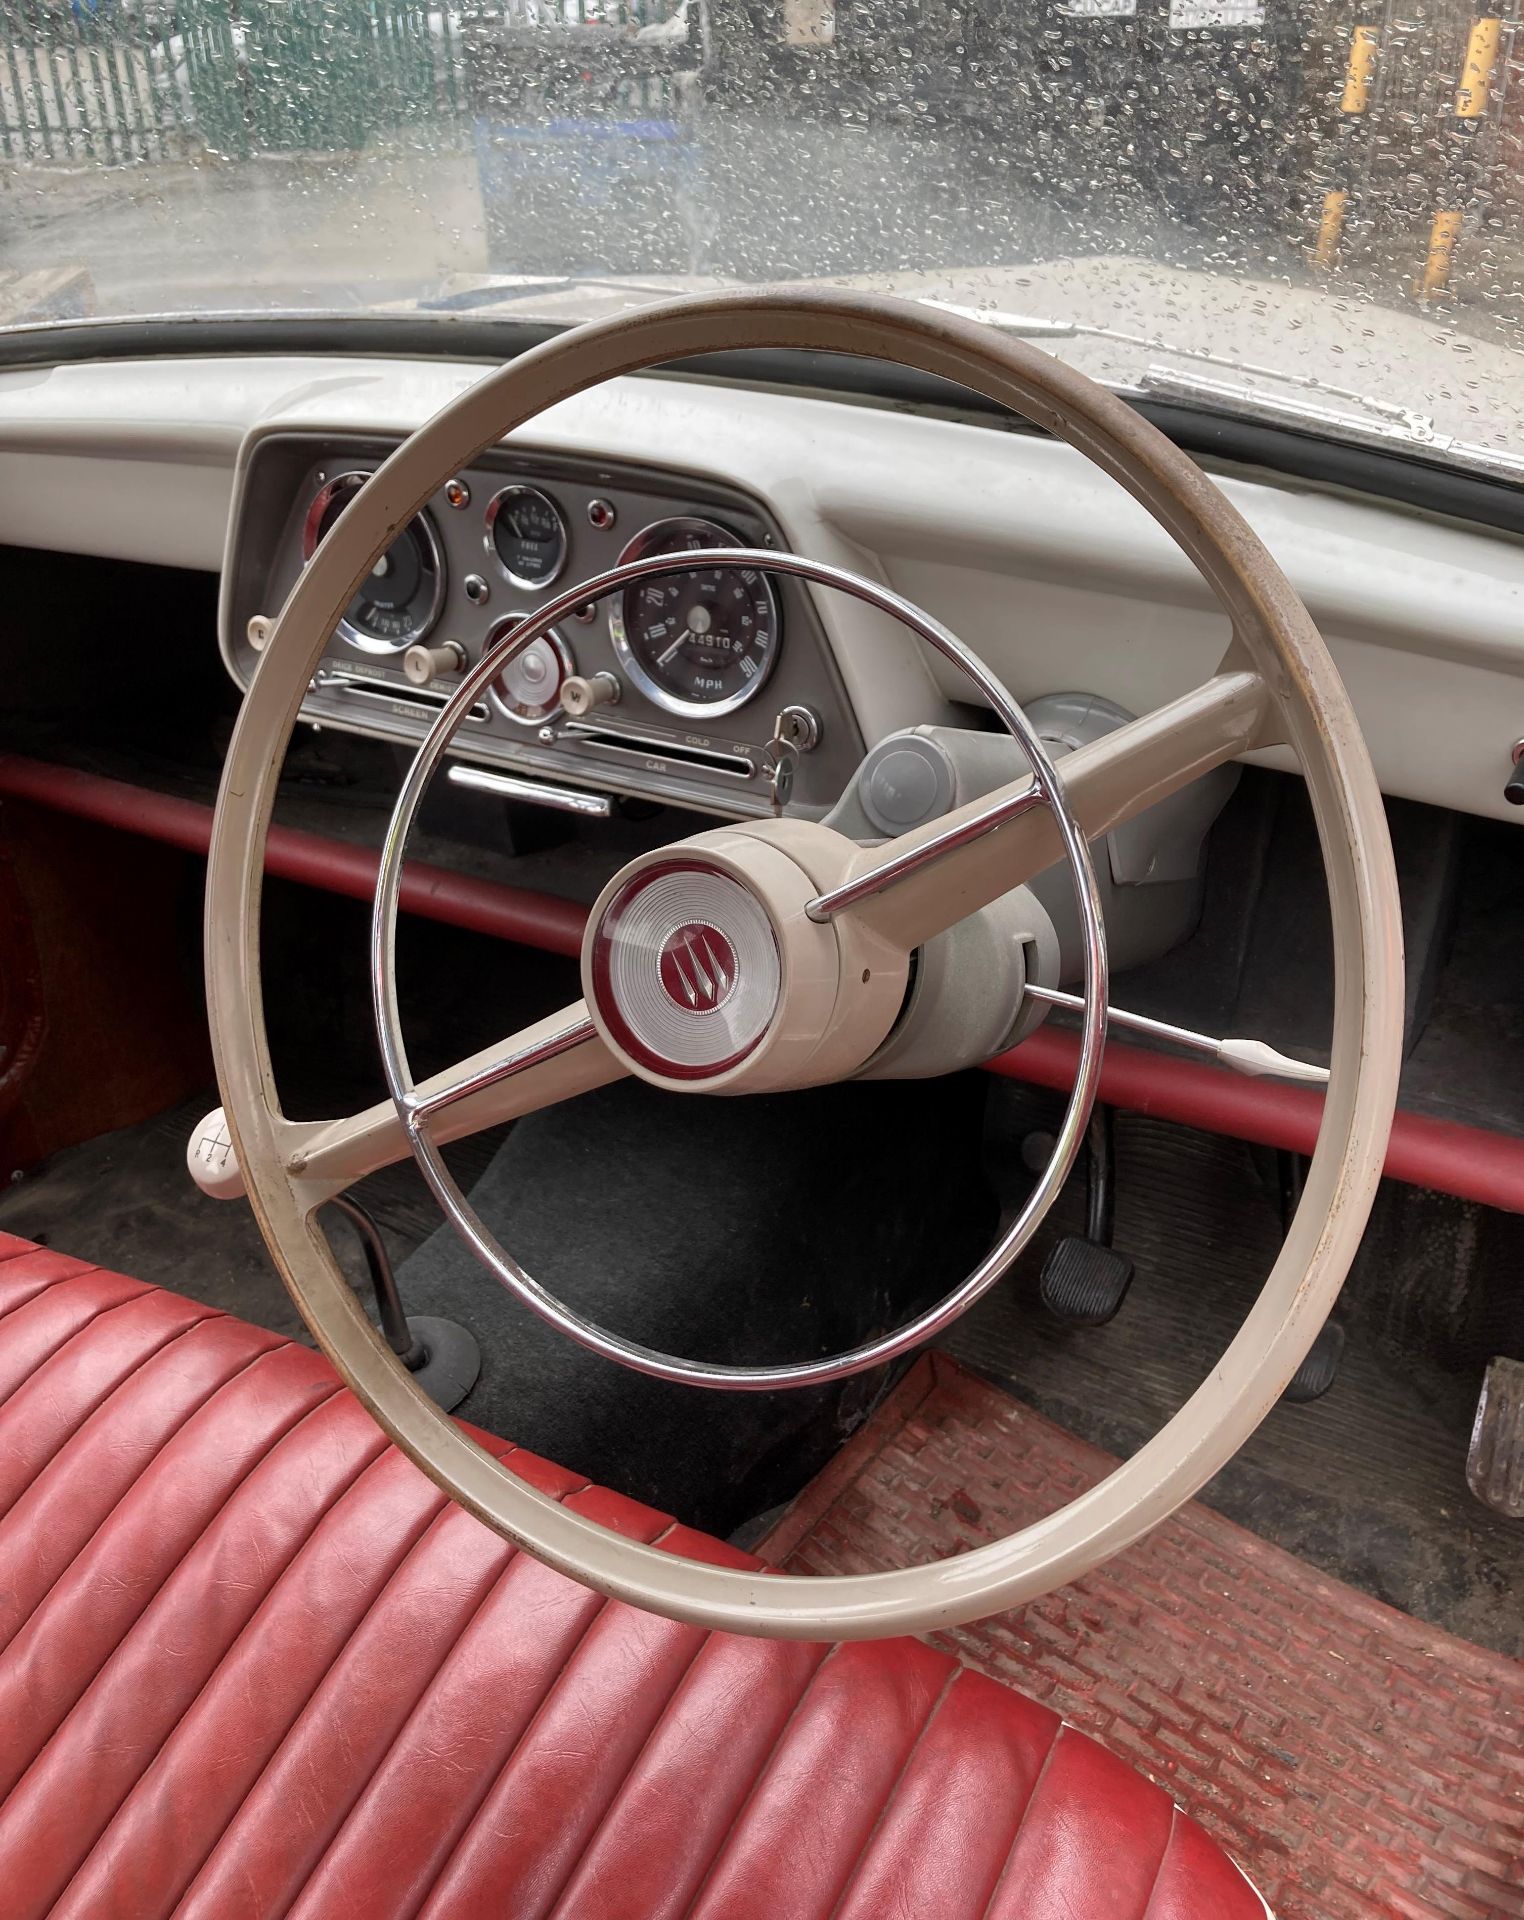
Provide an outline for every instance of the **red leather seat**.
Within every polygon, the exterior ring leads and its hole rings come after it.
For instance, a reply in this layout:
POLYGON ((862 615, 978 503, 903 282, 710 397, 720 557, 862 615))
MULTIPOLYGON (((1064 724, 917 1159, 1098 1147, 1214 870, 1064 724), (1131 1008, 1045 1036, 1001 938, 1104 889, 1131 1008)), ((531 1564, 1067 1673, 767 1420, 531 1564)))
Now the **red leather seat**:
MULTIPOLYGON (((452 1504, 394 1450, 317 1354, 178 1296, 0 1235, 0 1908, 7 1919, 274 1916, 582 1917, 751 1916, 761 1919, 1263 1920, 1264 1906, 1226 1856, 1155 1787, 1042 1708, 913 1640, 824 1648, 713 1635, 603 1601, 510 1548, 452 1504)), ((690 1555, 742 1556, 522 1451, 488 1441, 520 1474, 613 1526, 690 1555)))

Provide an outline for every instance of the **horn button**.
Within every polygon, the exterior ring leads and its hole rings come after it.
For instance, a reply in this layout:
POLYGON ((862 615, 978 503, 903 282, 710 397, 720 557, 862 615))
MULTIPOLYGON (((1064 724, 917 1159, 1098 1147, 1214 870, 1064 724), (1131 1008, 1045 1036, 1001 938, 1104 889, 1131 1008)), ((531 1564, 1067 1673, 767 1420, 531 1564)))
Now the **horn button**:
POLYGON ((637 872, 620 886, 597 920, 590 951, 593 998, 617 1044, 637 1065, 665 1079, 696 1080, 722 1075, 748 1059, 766 1037, 781 1002, 783 971, 778 939, 769 915, 754 893, 730 875, 704 863, 665 861, 637 872))

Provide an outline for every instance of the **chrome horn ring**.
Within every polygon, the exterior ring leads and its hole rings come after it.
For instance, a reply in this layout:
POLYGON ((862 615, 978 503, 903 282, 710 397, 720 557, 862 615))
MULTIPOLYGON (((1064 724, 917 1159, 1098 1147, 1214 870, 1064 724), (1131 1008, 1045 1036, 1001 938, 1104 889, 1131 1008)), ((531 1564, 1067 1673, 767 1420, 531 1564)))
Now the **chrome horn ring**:
MULTIPOLYGON (((486 1269, 538 1317, 591 1351, 652 1377, 731 1391, 767 1391, 823 1385, 890 1361, 936 1335, 996 1285, 1026 1247, 1059 1193, 1079 1154, 1096 1096, 1105 1037, 1108 981, 1104 925, 1091 853, 1042 742, 1004 686, 962 642, 910 602, 851 572, 793 555, 725 548, 627 561, 557 596, 489 649, 462 678, 430 727, 401 786, 383 845, 372 922, 372 999, 383 1073, 414 1158, 452 1228, 486 1269), (1082 933, 1085 998, 1078 1069, 1052 1154, 1024 1206, 977 1268, 939 1302, 897 1330, 837 1355, 795 1364, 748 1367, 682 1359, 625 1339, 575 1313, 536 1281, 505 1251, 459 1187, 426 1128, 431 1110, 419 1097, 406 1050, 396 997, 395 940, 405 845, 423 795, 474 700, 515 658, 573 610, 643 580, 692 570, 696 562, 707 567, 750 566, 841 591, 896 619, 965 673, 1022 748, 1032 771, 1032 794, 1052 811, 1075 887, 1082 933)), ((554 1048, 574 1043, 567 1034, 546 1043, 554 1048)), ((991 831, 1004 815, 979 828, 991 831)))

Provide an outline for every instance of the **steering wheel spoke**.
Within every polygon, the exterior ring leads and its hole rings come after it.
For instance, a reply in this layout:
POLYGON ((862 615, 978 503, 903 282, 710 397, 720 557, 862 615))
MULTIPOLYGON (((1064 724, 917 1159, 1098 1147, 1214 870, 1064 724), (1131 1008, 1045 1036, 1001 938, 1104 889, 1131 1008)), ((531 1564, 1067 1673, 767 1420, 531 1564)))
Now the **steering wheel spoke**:
POLYGON ((406 1121, 390 1099, 339 1121, 287 1125, 285 1168, 315 1208, 371 1172, 409 1157, 413 1150, 412 1132, 424 1132, 438 1146, 524 1116, 622 1078, 627 1070, 601 1039, 581 1000, 513 1036, 417 1083, 406 1121))
MULTIPOLYGON (((818 896, 806 909, 819 922, 851 910, 880 935, 909 951, 1056 863, 1064 852, 1057 820, 1038 779, 1028 774, 886 844, 862 850, 842 882, 818 896)), ((1064 796, 1088 839, 1095 839, 1262 741, 1271 706, 1267 686, 1256 672, 1236 670, 1218 674, 1189 692, 1064 757, 1054 769, 1064 796)))

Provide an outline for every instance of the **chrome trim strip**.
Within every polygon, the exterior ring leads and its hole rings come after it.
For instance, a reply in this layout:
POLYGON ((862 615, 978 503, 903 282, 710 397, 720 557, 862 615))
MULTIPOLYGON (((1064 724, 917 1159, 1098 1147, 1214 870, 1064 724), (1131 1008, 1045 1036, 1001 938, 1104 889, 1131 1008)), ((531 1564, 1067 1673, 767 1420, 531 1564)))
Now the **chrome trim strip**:
POLYGON ((608 795, 560 787, 467 765, 455 764, 448 769, 447 780, 455 786, 507 799, 529 801, 551 809, 589 817, 610 818, 613 812, 613 799, 608 795))
MULTIPOLYGON (((430 725, 430 712, 443 712, 450 695, 432 688, 401 684, 394 688, 388 683, 338 669, 324 669, 317 673, 310 684, 310 691, 334 694, 391 708, 401 717, 415 717, 430 725)), ((463 717, 473 724, 484 724, 490 716, 485 702, 475 701, 463 717)))
POLYGON ((521 1048, 471 1075, 426 1097, 409 1096, 401 1115, 411 1138, 418 1140, 423 1122, 435 1113, 522 1071, 559 1056, 597 1037, 592 1019, 582 1019, 531 1045, 521 1048))
POLYGON ((691 747, 685 743, 647 736, 589 722, 567 720, 560 730, 560 737, 585 749, 641 760, 648 765, 653 760, 661 760, 725 778, 745 781, 754 779, 757 771, 756 764, 749 756, 691 747))
POLYGON ((804 911, 811 920, 823 923, 837 914, 883 892, 898 881, 991 832, 1046 801, 1047 796, 1041 783, 1034 778, 1032 786, 995 804, 958 826, 946 829, 929 840, 836 887, 808 902, 804 911))

